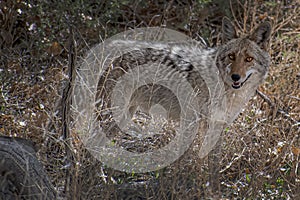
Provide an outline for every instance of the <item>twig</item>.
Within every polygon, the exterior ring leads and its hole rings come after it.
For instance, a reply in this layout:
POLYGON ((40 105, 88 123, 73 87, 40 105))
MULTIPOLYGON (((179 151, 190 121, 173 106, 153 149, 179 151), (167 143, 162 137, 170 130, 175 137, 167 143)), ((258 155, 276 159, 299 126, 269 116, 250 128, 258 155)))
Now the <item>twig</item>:
POLYGON ((281 19, 283 20, 279 23, 278 24, 276 27, 275 26, 273 31, 274 33, 277 32, 284 27, 284 26, 292 21, 292 19, 295 19, 298 15, 299 17, 299 12, 296 11, 297 7, 293 10, 294 12, 291 11, 290 13, 292 13, 285 19, 281 19))
POLYGON ((246 147, 244 147, 242 151, 243 152, 237 153, 235 153, 235 157, 231 159, 231 160, 224 168, 219 171, 219 173, 223 173, 224 172, 231 167, 234 163, 234 162, 238 160, 243 156, 246 149, 246 147))
MULTIPOLYGON (((265 94, 258 90, 256 90, 256 92, 263 100, 267 102, 272 109, 275 108, 276 108, 276 106, 269 97, 265 94)), ((279 108, 275 110, 277 110, 277 113, 281 114, 287 118, 294 123, 293 127, 295 125, 297 126, 298 124, 300 129, 300 122, 296 120, 291 117, 290 116, 288 113, 283 110, 279 108)))
POLYGON ((161 24, 165 26, 167 25, 168 18, 169 14, 169 12, 174 2, 174 0, 171 0, 168 4, 167 8, 165 9, 163 15, 161 24))

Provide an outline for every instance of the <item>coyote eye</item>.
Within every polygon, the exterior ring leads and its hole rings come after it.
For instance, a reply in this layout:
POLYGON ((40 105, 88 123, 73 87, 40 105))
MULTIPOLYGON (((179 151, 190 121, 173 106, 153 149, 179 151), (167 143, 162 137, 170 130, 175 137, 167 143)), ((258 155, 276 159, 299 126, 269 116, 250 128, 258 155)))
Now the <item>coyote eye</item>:
POLYGON ((253 57, 246 57, 245 61, 247 62, 251 62, 253 59, 253 57))
POLYGON ((235 55, 233 54, 229 54, 228 56, 230 60, 235 60, 235 55))

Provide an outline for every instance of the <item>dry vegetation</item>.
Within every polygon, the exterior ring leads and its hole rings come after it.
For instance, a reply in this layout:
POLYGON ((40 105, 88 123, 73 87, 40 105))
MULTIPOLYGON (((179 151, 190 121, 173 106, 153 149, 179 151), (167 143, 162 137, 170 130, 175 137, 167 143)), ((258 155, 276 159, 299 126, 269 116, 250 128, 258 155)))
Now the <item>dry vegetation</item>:
POLYGON ((144 1, 134 0, 112 1, 83 1, 50 3, 44 1, 0 1, 0 93, 0 134, 29 139, 37 144, 39 156, 53 184, 63 198, 66 176, 66 170, 72 170, 73 179, 71 181, 75 191, 73 195, 85 199, 209 199, 208 172, 207 160, 198 160, 196 148, 191 150, 170 167, 154 172, 142 174, 129 174, 113 170, 96 161, 84 149, 75 133, 71 133, 72 144, 71 149, 75 165, 66 165, 65 142, 62 138, 60 103, 63 86, 67 79, 66 70, 68 62, 69 40, 69 26, 73 27, 78 59, 94 45, 114 34, 134 27, 157 26, 163 25, 182 32, 196 39, 201 35, 211 44, 219 42, 221 18, 226 15, 234 19, 240 31, 250 30, 261 21, 268 20, 273 24, 273 31, 270 52, 272 56, 271 70, 265 84, 258 88, 262 95, 257 95, 249 102, 244 111, 234 123, 226 129, 222 142, 221 179, 221 190, 223 199, 300 199, 300 193, 300 72, 300 5, 298 0, 268 1, 242 1, 196 0, 175 0, 171 1, 155 0, 144 1))

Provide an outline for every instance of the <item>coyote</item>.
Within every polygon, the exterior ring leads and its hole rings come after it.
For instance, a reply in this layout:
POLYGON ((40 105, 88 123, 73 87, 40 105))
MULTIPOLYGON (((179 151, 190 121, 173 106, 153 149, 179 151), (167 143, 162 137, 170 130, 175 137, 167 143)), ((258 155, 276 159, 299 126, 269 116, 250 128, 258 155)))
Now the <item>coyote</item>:
MULTIPOLYGON (((225 120, 227 125, 233 121, 240 112, 243 106, 247 103, 258 87, 264 80, 267 74, 270 63, 270 56, 267 51, 267 47, 271 32, 271 26, 269 22, 264 22, 259 25, 254 32, 247 36, 238 38, 234 27, 228 18, 223 18, 222 29, 223 34, 222 39, 223 45, 215 48, 203 48, 199 43, 191 42, 151 42, 128 40, 117 40, 111 42, 110 47, 119 49, 122 54, 116 57, 109 63, 109 67, 103 71, 98 83, 97 98, 104 100, 96 106, 103 105, 99 110, 99 115, 100 121, 107 119, 110 114, 103 106, 110 107, 111 92, 114 88, 119 78, 138 67, 143 67, 136 76, 142 76, 147 77, 147 71, 155 70, 158 78, 172 80, 170 87, 175 84, 180 85, 182 82, 187 80, 191 86, 197 93, 200 102, 204 102, 209 101, 209 90, 205 89, 205 82, 201 76, 199 76, 199 71, 206 70, 207 75, 214 73, 218 73, 218 79, 212 81, 217 84, 221 81, 224 87, 226 99, 227 99, 225 120), (218 69, 218 72, 213 71, 214 67, 218 69)), ((124 91, 120 91, 122 97, 129 99, 128 109, 129 115, 124 118, 131 118, 138 108, 146 113, 155 105, 160 104, 167 112, 167 118, 174 120, 178 119, 181 112, 180 104, 173 93, 161 85, 145 81, 145 84, 134 91, 128 91, 128 88, 123 88, 124 91)), ((186 93, 187 91, 178 89, 178 93, 186 93)), ((110 124, 109 132, 113 129, 110 124)))
MULTIPOLYGON (((142 159, 138 161, 134 160, 134 171, 144 172, 157 169, 173 162, 189 149, 196 150, 190 147, 192 143, 196 144, 199 158, 205 158, 219 140, 224 128, 233 122, 259 86, 265 79, 269 69, 270 59, 267 49, 271 33, 271 26, 269 22, 263 22, 249 35, 238 37, 234 27, 228 18, 224 18, 222 24, 222 45, 214 48, 209 48, 200 43, 181 36, 179 40, 167 40, 171 33, 161 40, 146 40, 125 39, 110 39, 92 49, 84 61, 83 67, 80 72, 79 84, 75 88, 74 109, 79 111, 77 122, 79 131, 88 132, 84 139, 86 144, 97 153, 105 153, 113 148, 122 153, 118 162, 112 162, 112 166, 119 170, 130 168, 133 161, 130 156, 135 153, 133 159, 142 159), (143 156, 149 150, 151 157, 143 156), (108 147, 102 151, 98 150, 103 146, 108 147)), ((103 162, 113 161, 110 157, 101 155, 101 159, 109 158, 103 162)), ((212 167, 212 174, 219 172, 216 167, 212 167)), ((215 158, 209 160, 217 161, 218 153, 214 152, 215 158)), ((217 181, 212 180, 210 185, 218 185, 217 181)))

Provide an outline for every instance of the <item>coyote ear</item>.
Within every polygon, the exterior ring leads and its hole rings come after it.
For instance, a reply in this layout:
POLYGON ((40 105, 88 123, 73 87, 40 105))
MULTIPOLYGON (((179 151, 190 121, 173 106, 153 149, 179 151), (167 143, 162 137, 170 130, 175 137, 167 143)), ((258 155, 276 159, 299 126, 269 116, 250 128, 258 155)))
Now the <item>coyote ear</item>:
POLYGON ((224 43, 232 39, 237 38, 237 34, 236 33, 235 28, 231 22, 227 17, 224 17, 222 21, 222 42, 224 43))
POLYGON ((271 24, 268 22, 262 22, 258 27, 252 34, 250 37, 250 39, 257 43, 262 49, 267 50, 267 45, 269 41, 271 33, 271 28, 272 30, 271 24))

